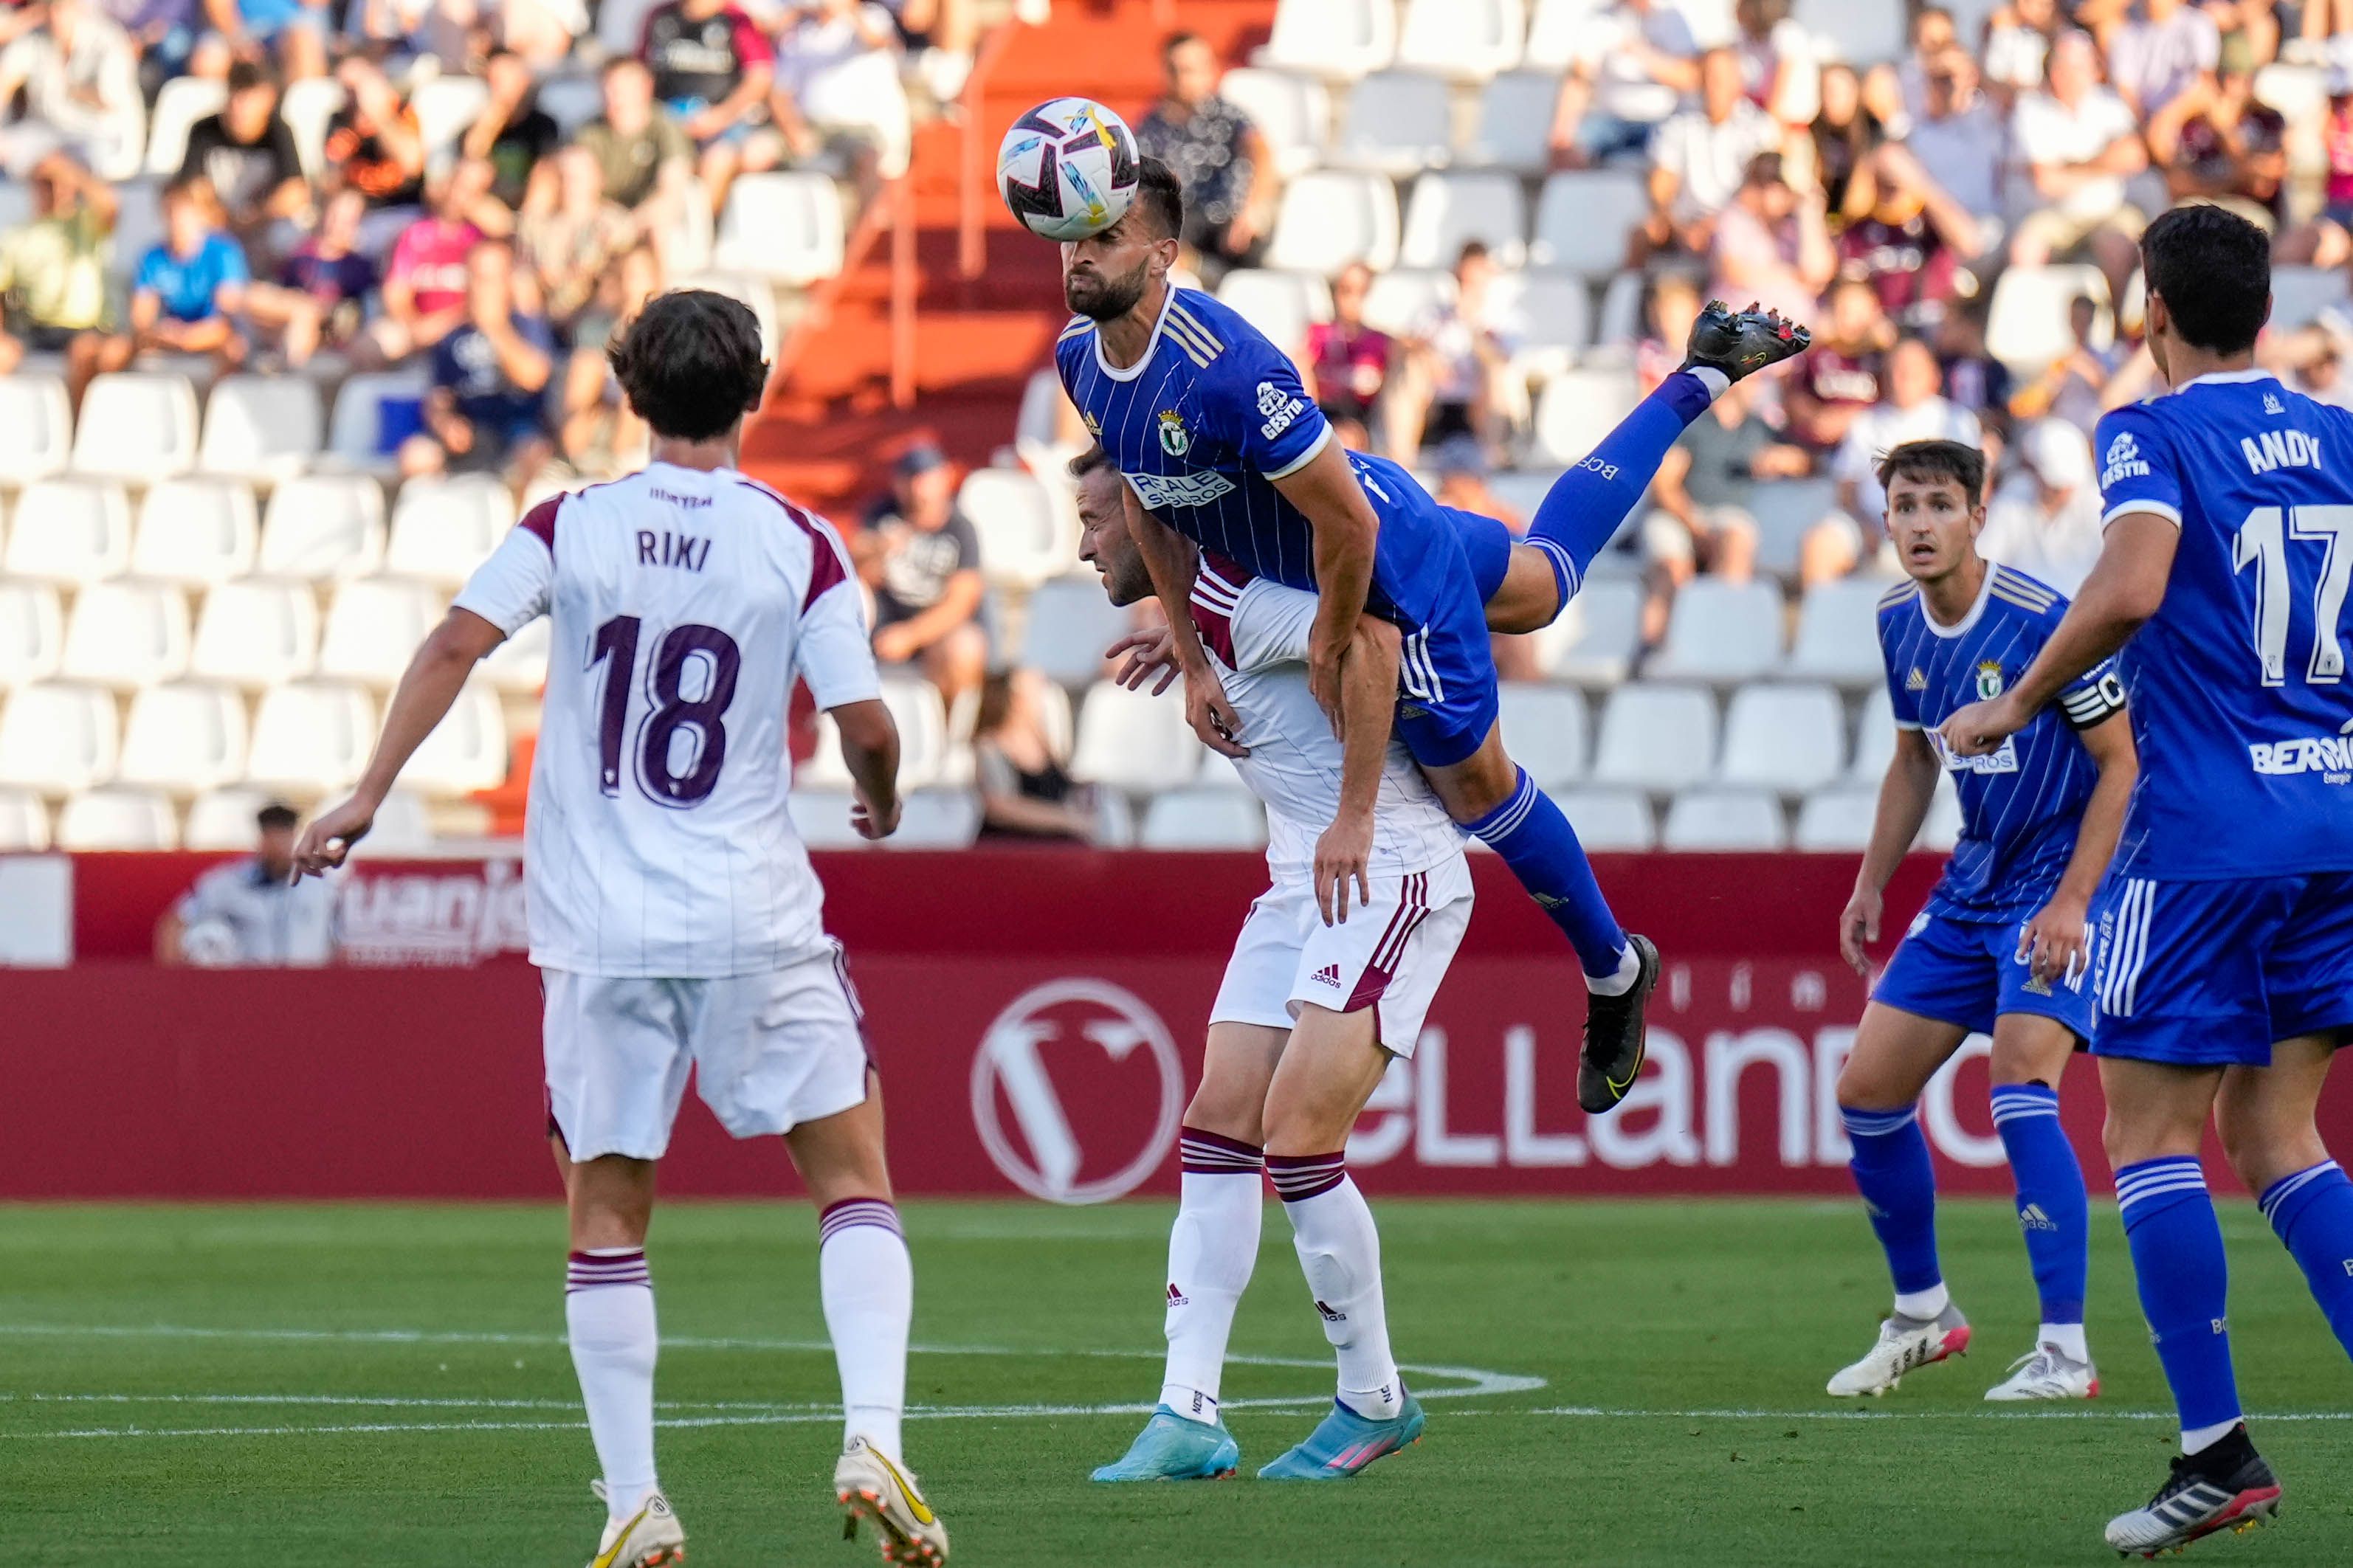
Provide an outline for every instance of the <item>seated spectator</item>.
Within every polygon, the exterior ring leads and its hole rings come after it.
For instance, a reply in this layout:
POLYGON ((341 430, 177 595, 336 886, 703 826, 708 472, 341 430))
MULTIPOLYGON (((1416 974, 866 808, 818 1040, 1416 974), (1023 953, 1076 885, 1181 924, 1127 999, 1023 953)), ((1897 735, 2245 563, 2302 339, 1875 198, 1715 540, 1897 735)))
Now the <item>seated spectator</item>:
POLYGON ((2341 66, 2332 68, 2327 81, 2328 104, 2322 128, 2327 166, 2323 216, 2342 229, 2353 232, 2353 70, 2341 66))
POLYGON ((2106 407, 2105 390, 2125 356, 2116 349, 2096 347, 2093 342, 2099 309, 2094 300, 2081 295, 2069 303, 2069 320, 2072 345, 2035 379, 2016 391, 2009 401, 2010 413, 2022 421, 2052 417, 2089 434, 2106 407))
POLYGON ((1808 131, 1816 178, 1823 190, 1828 212, 1839 222, 1867 213, 1875 201, 1870 174, 1873 155, 1886 139, 1881 122, 1862 104, 1861 80, 1851 65, 1825 65, 1820 74, 1820 105, 1808 131))
POLYGON ((77 410, 89 382, 100 372, 121 369, 129 359, 129 343, 113 335, 106 268, 118 201, 112 189, 61 151, 37 163, 29 177, 34 220, 0 234, 0 374, 15 370, 26 352, 65 354, 69 398, 77 410))
POLYGON ((1392 338, 1366 323, 1362 311, 1373 280, 1372 269, 1360 261, 1345 268, 1332 283, 1333 320, 1309 325, 1304 349, 1306 387, 1328 419, 1353 424, 1360 434, 1352 447, 1362 448, 1386 384, 1397 348, 1392 338))
POLYGON ((228 226, 249 249, 259 247, 272 224, 301 218, 310 207, 310 194, 292 134, 279 113, 280 91, 267 67, 257 61, 238 60, 229 69, 226 107, 191 126, 178 177, 182 182, 201 177, 212 187, 225 212, 228 226))
POLYGON ((320 967, 331 962, 334 942, 337 879, 293 876, 298 814, 290 806, 273 801, 257 814, 258 842, 253 856, 208 868, 158 923, 153 944, 158 965, 320 967))
POLYGON ((973 740, 976 780, 982 805, 981 837, 1006 839, 1092 841, 1096 827, 1092 789, 1072 780, 1040 718, 1042 677, 1031 670, 1005 670, 990 673, 982 683, 973 740))
POLYGON ((983 26, 978 0, 892 0, 890 6, 905 49, 915 54, 917 73, 926 89, 944 110, 955 103, 968 79, 983 26))
POLYGON ((1984 77, 2007 109, 2021 93, 2039 88, 2043 82, 2050 45, 2063 26, 2059 0, 2009 0, 1996 9, 1989 19, 1984 53, 1984 77))
POLYGON ((1935 322, 1931 340, 1936 349, 1947 400, 1977 417, 1981 425, 1980 445, 1990 472, 1997 464, 2010 421, 2011 377, 2007 366, 1988 353, 1986 333, 1990 300, 1982 293, 1953 301, 1935 322))
POLYGON ((2180 126, 2174 158, 2164 169, 2168 195, 2177 202, 2196 199, 2224 206, 2277 237, 2286 238, 2287 124, 2280 110, 2254 100, 2253 74, 2234 70, 2218 75, 2214 93, 2201 112, 2180 126))
MULTIPOLYGON (((1890 127, 1900 133, 1926 112, 1927 79, 1936 61, 1961 46, 1954 14, 1942 5, 1925 5, 1913 13, 1910 29, 1910 52, 1895 65, 1893 73, 1900 98, 1904 125, 1890 127)), ((1887 75, 1886 67, 1875 68, 1875 74, 1887 75)))
POLYGON ((1672 117, 1661 126, 1651 146, 1653 166, 1649 179, 1652 213, 1633 237, 1635 263, 1654 252, 1675 249, 1703 257, 1712 249, 1715 218, 1736 199, 1755 159, 1779 147, 1780 128, 1744 96, 1738 58, 1731 49, 1719 47, 1708 51, 1700 60, 1701 104, 1672 117))
POLYGON ((2216 97, 2221 39, 2214 19, 2190 0, 2140 0, 2141 17, 2124 21, 2107 44, 2108 76, 2113 89, 2139 122, 2151 161, 2162 169, 2176 161, 2184 127, 2206 111, 2216 97))
POLYGON ((1804 26, 1792 16, 1790 0, 1736 0, 1735 17, 1738 34, 1734 46, 1740 57, 1747 96, 1782 126, 1801 130, 1814 120, 1820 109, 1820 74, 1815 40, 1804 26))
POLYGON ((425 143, 415 111, 375 61, 355 54, 339 62, 335 75, 346 92, 346 102, 329 119, 323 151, 329 188, 353 188, 367 199, 371 216, 362 232, 362 248, 376 256, 412 221, 424 196, 425 143))
POLYGON ((894 465, 892 489, 868 511, 864 527, 849 542, 861 579, 873 591, 875 606, 874 652, 884 663, 921 662, 923 673, 950 703, 979 684, 987 666, 987 639, 979 619, 985 593, 977 533, 956 506, 956 475, 938 446, 925 444, 906 451, 894 465))
POLYGON ((554 450, 546 411, 555 353, 554 338, 544 321, 522 308, 517 299, 512 247, 503 239, 487 239, 476 244, 466 258, 464 313, 460 321, 433 346, 429 389, 422 409, 426 431, 404 443, 398 455, 403 477, 442 472, 495 473, 519 491, 545 463, 554 450))
POLYGON ((766 122, 766 107, 775 78, 775 52, 768 37, 734 0, 668 0, 647 16, 638 54, 652 74, 652 93, 698 150, 698 169, 714 214, 723 209, 727 188, 738 172, 774 167, 782 151, 766 122))
POLYGON ((1683 95, 1700 89, 1699 48, 1688 20, 1672 0, 1615 0, 1585 20, 1578 32, 1574 57, 1563 80, 1550 135, 1551 163, 1556 169, 1586 167, 1620 155, 1648 156, 1655 132, 1677 110, 1683 95))
POLYGON ((830 160, 869 199, 879 190, 881 178, 903 173, 910 153, 913 129, 902 77, 899 35, 886 8, 869 0, 818 0, 779 37, 776 93, 770 108, 797 157, 830 160))
POLYGON ((2112 298, 2123 298, 2126 281, 2137 264, 2137 238, 2147 218, 2127 204, 2125 179, 2147 167, 2147 153, 2132 112, 2116 94, 2097 83, 2098 51, 2088 35, 2073 30, 2061 35, 2050 50, 2048 91, 2021 94, 2010 123, 2015 158, 2025 166, 2040 205, 2020 220, 2010 248, 2015 265, 2038 266, 2088 251, 2108 278, 2112 298))
POLYGON ((1977 552, 1986 560, 2009 565, 2073 597, 2100 555, 2103 542, 2102 508, 2089 438, 2083 430, 2065 421, 2045 418, 2024 426, 2017 442, 2018 467, 1988 503, 1986 521, 1977 542, 1977 552))
POLYGON ((278 333, 288 367, 300 370, 324 343, 341 347, 353 343, 361 333, 366 299, 377 287, 378 270, 375 263, 356 249, 366 203, 355 190, 344 189, 327 199, 316 232, 301 240, 278 268, 274 281, 257 280, 247 288, 247 313, 257 328, 278 333))
POLYGON ((641 244, 609 262, 597 280, 595 296, 575 323, 572 352, 565 363, 558 434, 562 458, 578 476, 594 479, 613 478, 640 463, 649 440, 644 424, 628 406, 611 371, 606 351, 623 322, 632 319, 660 289, 659 267, 651 249, 641 244))
POLYGON ((1871 281, 1884 309, 1902 325, 1921 331, 1936 325, 1950 306, 1976 290, 1976 277, 1962 265, 1978 253, 1982 235, 1978 222, 1922 171, 1906 145, 1889 144, 1873 162, 1875 198, 1871 212, 1848 223, 1836 246, 1841 273, 1871 281))
POLYGON ((1881 400, 1883 357, 1898 335, 1872 283, 1862 276, 1844 276, 1831 289, 1826 318, 1816 331, 1812 348, 1795 361, 1783 385, 1783 403, 1789 438, 1817 455, 1836 451, 1857 416, 1881 400))
POLYGON ((1469 436, 1484 448, 1499 437, 1500 383, 1515 347, 1493 324, 1492 288, 1498 268, 1486 245, 1476 240, 1464 244, 1454 270, 1454 298, 1433 300, 1407 329, 1386 404, 1386 445, 1397 461, 1412 464, 1425 445, 1435 446, 1457 436, 1469 436))
POLYGON ((1167 163, 1182 182, 1186 197, 1184 245, 1206 287, 1213 287, 1231 268, 1255 266, 1270 237, 1281 194, 1272 153, 1263 134, 1239 108, 1218 94, 1220 63, 1210 47, 1196 35, 1177 34, 1163 47, 1165 94, 1134 127, 1140 152, 1167 163))
POLYGON ((1895 446, 1913 440, 1948 439, 1977 446, 1981 436, 1978 420, 1943 396, 1941 369, 1930 346, 1916 337, 1901 338, 1887 355, 1884 400, 1855 417, 1829 470, 1837 483, 1839 511, 1808 531, 1800 546, 1800 580, 1805 588, 1844 576, 1879 556, 1884 543, 1884 496, 1874 471, 1878 458, 1895 446))
POLYGON ((199 179, 174 181, 162 192, 162 211, 166 237, 141 258, 133 279, 129 318, 132 353, 162 353, 210 354, 223 374, 243 362, 247 347, 237 326, 249 274, 242 248, 221 226, 219 211, 208 185, 199 179))
MULTIPOLYGON (((1932 62, 1925 83, 1925 108, 1903 143, 1921 176, 1973 219, 1995 219, 2002 210, 2000 179, 2008 136, 2003 121, 1979 89, 1978 65, 1966 51, 1956 48, 1932 62)), ((1980 247, 1970 245, 1964 253, 1973 258, 1980 247)))
POLYGON ((1713 256, 1715 280, 1710 292, 1718 298, 1759 303, 1794 321, 1811 321, 1819 312, 1820 294, 1837 270, 1838 261, 1827 231, 1821 192, 1817 187, 1799 195, 1785 180, 1781 154, 1765 152, 1753 160, 1733 201, 1717 216, 1713 256))
POLYGON ((2204 0, 2203 7, 2216 24, 2220 33, 2219 73, 2251 75, 2277 58, 2282 35, 2275 0, 2204 0))
POLYGON ((431 208, 404 230, 387 259, 382 289, 383 315, 370 325, 371 341, 383 360, 393 363, 434 345, 468 318, 470 255, 491 231, 482 222, 493 174, 486 160, 461 158, 438 183, 431 208))
POLYGON ((607 264, 637 244, 637 225, 626 211, 605 198, 600 170, 594 154, 577 145, 564 149, 553 162, 556 195, 549 210, 525 214, 517 231, 521 262, 536 282, 545 314, 561 337, 569 341, 575 322, 590 303, 607 264))
POLYGON ((484 77, 490 96, 480 116, 462 136, 459 149, 465 157, 485 159, 493 170, 491 195, 509 209, 522 210, 533 188, 533 173, 564 139, 556 121, 539 106, 537 83, 529 62, 510 48, 493 48, 485 62, 484 77))
POLYGON ((324 76, 327 71, 327 38, 332 26, 325 0, 204 0, 205 11, 212 29, 233 57, 251 58, 266 50, 274 53, 287 80, 324 76))
POLYGON ((1752 508, 1757 486, 1763 480, 1804 478, 1812 467, 1806 451, 1785 441, 1755 412, 1755 382, 1742 382, 1716 399, 1710 411, 1693 423, 1666 454, 1651 493, 1652 507, 1641 526, 1649 590, 1643 615, 1644 645, 1655 645, 1664 635, 1674 595, 1700 571, 1738 584, 1752 579, 1759 535, 1752 508))
POLYGON ((675 270, 669 263, 669 248, 677 222, 686 211, 695 155, 694 146, 678 126, 654 110, 653 77, 641 61, 624 56, 608 62, 602 76, 603 114, 581 128, 575 140, 597 160, 605 196, 629 213, 663 261, 665 274, 675 270))
POLYGON ((137 53, 131 37, 115 21, 83 0, 47 0, 46 22, 0 49, 0 116, 22 98, 24 117, 0 128, 0 163, 12 177, 20 177, 50 152, 64 150, 107 179, 126 179, 137 174, 144 144, 145 113, 139 81, 137 53))

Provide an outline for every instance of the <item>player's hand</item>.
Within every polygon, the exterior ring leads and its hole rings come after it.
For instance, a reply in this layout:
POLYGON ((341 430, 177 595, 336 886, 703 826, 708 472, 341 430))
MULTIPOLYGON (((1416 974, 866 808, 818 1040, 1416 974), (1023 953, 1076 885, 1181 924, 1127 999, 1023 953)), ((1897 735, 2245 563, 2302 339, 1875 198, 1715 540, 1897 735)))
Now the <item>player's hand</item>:
POLYGON ((1883 900, 1879 892, 1858 888, 1840 917, 1839 938, 1841 955, 1855 973, 1868 982, 1870 974, 1870 959, 1865 945, 1879 939, 1883 900))
POLYGON ((2044 905, 2021 929, 2016 957, 2029 964, 2034 979, 2048 984, 2074 979, 2090 962, 2090 938, 2087 906, 2084 901, 2062 894, 2044 905))
POLYGON ((1141 690, 1156 671, 1159 679, 1151 688, 1152 695, 1163 694, 1183 671, 1174 653, 1174 634, 1166 625, 1128 634, 1105 651, 1106 659, 1126 658, 1113 677, 1116 684, 1133 690, 1141 690))
POLYGON ((1341 690, 1343 657, 1346 649, 1346 642, 1327 642, 1320 636, 1320 628, 1311 636, 1306 659, 1311 694, 1330 721, 1336 735, 1342 731, 1341 690))
POLYGON ((355 795, 318 815, 304 831, 294 850, 293 858, 297 879, 303 876, 317 876, 343 865, 351 847, 371 830, 375 805, 355 795))
POLYGON ((1240 742, 1240 720, 1226 698, 1217 674, 1205 667, 1186 673, 1186 717, 1198 737, 1212 751, 1230 758, 1247 757, 1250 752, 1240 742))
POLYGON ((854 794, 850 815, 851 825, 860 837, 870 841, 879 841, 893 834, 900 824, 902 804, 895 795, 885 807, 879 807, 870 801, 861 790, 854 794))
POLYGON ((1352 881, 1358 891, 1358 908, 1370 907, 1368 863, 1374 837, 1374 818, 1369 812, 1354 816, 1345 814, 1334 821, 1319 837, 1314 858, 1314 888, 1318 910, 1326 927, 1346 921, 1349 910, 1349 891, 1352 881))
POLYGON ((1989 754, 2025 724, 2025 717, 2017 713, 2006 697, 1970 704, 1952 713, 1937 731, 1947 747, 1954 755, 1968 756, 1989 754))

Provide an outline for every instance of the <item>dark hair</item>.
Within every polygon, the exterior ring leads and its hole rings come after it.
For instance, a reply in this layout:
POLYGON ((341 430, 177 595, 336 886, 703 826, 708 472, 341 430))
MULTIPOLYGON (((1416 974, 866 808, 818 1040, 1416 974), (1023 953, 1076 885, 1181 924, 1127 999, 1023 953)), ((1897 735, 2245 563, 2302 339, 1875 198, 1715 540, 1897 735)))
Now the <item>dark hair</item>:
POLYGON ((281 802, 273 801, 261 807, 257 814, 256 822, 259 828, 265 832, 292 830, 299 821, 298 814, 292 807, 281 802))
POLYGON ((1184 225, 1184 197, 1181 183, 1171 168, 1162 161, 1147 155, 1139 158, 1137 188, 1134 205, 1145 213, 1163 238, 1175 239, 1181 237, 1184 225))
POLYGON ((1097 470, 1113 467, 1113 459, 1104 447, 1099 445, 1092 445, 1069 461, 1067 470, 1072 480, 1082 480, 1097 470))
POLYGON ((723 435, 761 402, 767 375, 757 319, 744 302, 708 289, 679 289, 659 296, 618 332, 607 349, 607 359, 630 405, 659 436, 691 441, 710 440, 723 435))
POLYGON ((1161 47, 1161 57, 1164 63, 1170 61, 1178 50, 1188 46, 1204 42, 1200 34, 1188 31, 1177 31, 1164 38, 1161 47))
POLYGON ((980 689, 973 731, 975 738, 993 733, 1003 726, 1010 716, 1015 692, 1015 674, 1011 670, 1000 668, 987 673, 980 689))
POLYGON ((1877 468, 1877 478, 1883 490, 1898 478, 1930 483, 1948 481, 1959 484, 1972 509, 1981 501, 1986 470, 1984 452, 1974 447, 1953 440, 1922 440, 1901 444, 1883 455, 1877 468))
POLYGON ((2270 245, 2263 231, 2248 220, 2212 204, 2192 204, 2168 210, 2149 224, 2141 241, 2147 292, 2163 299, 2176 332, 2189 345, 2222 354, 2239 353, 2253 347, 2271 310, 2270 245))
POLYGON ((227 91, 232 95, 262 86, 277 88, 276 79, 268 65, 259 60, 240 58, 230 63, 227 76, 227 91))
POLYGON ((1463 264, 1477 259, 1486 259, 1492 256, 1491 247, 1483 240, 1474 238, 1464 241, 1458 254, 1456 264, 1458 268, 1463 264))

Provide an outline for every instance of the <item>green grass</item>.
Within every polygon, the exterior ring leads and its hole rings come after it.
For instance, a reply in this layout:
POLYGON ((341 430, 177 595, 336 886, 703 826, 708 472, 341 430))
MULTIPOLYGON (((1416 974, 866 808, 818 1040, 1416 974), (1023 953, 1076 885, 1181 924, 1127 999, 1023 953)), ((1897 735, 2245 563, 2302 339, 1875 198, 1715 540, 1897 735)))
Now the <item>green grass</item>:
MULTIPOLYGON (((2001 1203, 1954 1204, 1944 1222, 1947 1274, 1978 1330, 1976 1356, 1925 1371, 1863 1413, 1826 1399, 1822 1379, 1867 1345, 1885 1286, 1862 1219, 1844 1203, 1379 1203, 1395 1345, 1409 1366, 1484 1369, 1544 1385, 1430 1400, 1428 1440, 1344 1486, 1093 1487, 1084 1477, 1127 1442, 1156 1388, 1166 1205, 911 1205, 919 1308, 911 1400, 968 1412, 911 1423, 909 1455, 952 1528, 961 1564, 2026 1564, 2101 1563, 2104 1519, 2146 1497, 2171 1453, 2172 1426, 2111 1208, 2095 1211, 2092 1337, 2107 1392, 2090 1407, 1991 1415, 1978 1396, 2031 1338, 2033 1307, 2014 1222, 2001 1203)), ((554 1206, 0 1207, 0 1517, 30 1562, 57 1563, 579 1565, 595 1546, 594 1465, 560 1331, 561 1220, 554 1206)), ((813 1218, 799 1205, 680 1205, 659 1215, 651 1249, 666 1344, 658 1390, 676 1425, 660 1435, 661 1473, 692 1535, 694 1568, 871 1563, 870 1548, 839 1543, 826 1487, 838 1435, 815 1281, 813 1218)), ((2242 1393, 2253 1412, 2347 1415, 2353 1379, 2288 1261, 2247 1205, 2226 1206, 2242 1393)), ((1298 1400, 1231 1413, 1248 1472, 1308 1429, 1330 1387, 1328 1363, 1279 1214, 1269 1214, 1259 1274, 1239 1319, 1227 1397, 1298 1400)), ((2256 1434, 2289 1488, 2277 1527, 2196 1547, 2196 1558, 2274 1566, 2353 1562, 2353 1418, 2261 1422, 2256 1434)), ((1416 1379, 1430 1394, 1464 1383, 1431 1369, 1416 1379)))

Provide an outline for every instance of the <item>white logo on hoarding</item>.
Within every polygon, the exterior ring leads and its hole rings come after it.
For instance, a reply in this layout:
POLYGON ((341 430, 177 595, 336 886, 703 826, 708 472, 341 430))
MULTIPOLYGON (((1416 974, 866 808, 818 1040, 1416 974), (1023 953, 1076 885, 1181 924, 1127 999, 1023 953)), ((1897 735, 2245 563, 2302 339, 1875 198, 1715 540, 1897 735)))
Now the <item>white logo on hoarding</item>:
POLYGON ((1056 1203, 1081 1205, 1104 1202, 1133 1191, 1156 1169, 1177 1133, 1184 1098, 1183 1068, 1171 1036, 1155 1012, 1126 990, 1099 979, 1075 978, 1049 982, 1025 992, 1004 1009, 987 1029, 970 1074, 974 1124, 993 1163, 1007 1178, 1030 1195, 1056 1203), (1134 1156, 1110 1174, 1088 1182, 1078 1179, 1084 1153, 1038 1047, 1062 1037, 1062 1025, 1048 1016, 1055 1009, 1073 1006, 1097 1014, 1080 1025, 1077 1033, 1101 1048, 1103 1058, 1116 1065, 1145 1047, 1157 1071, 1158 1104, 1152 1131, 1134 1156), (1018 1146, 1000 1121, 997 1100, 1000 1085, 1027 1152, 1018 1146))

